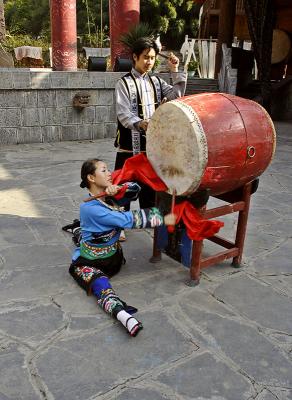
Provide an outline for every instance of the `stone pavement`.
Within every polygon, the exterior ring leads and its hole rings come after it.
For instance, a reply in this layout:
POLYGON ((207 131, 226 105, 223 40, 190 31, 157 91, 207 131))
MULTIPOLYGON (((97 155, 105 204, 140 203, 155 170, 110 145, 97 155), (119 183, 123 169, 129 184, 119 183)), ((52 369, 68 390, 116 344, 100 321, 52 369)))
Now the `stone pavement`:
MULTIPOLYGON (((185 285, 189 271, 164 255, 161 264, 150 264, 148 260, 151 253, 151 237, 147 231, 130 231, 124 247, 127 263, 118 276, 111 280, 122 298, 139 308, 138 317, 143 321, 144 329, 135 339, 128 336, 122 327, 102 312, 92 297, 88 297, 75 283, 67 272, 72 249, 71 236, 61 231, 61 226, 71 221, 78 215, 78 205, 84 195, 79 186, 79 172, 82 161, 89 157, 99 156, 112 165, 115 155, 111 140, 51 143, 2 147, 0 151, 1 219, 0 244, 0 400, 97 400, 160 400, 164 399, 237 400, 292 400, 292 173, 292 124, 278 123, 278 145, 273 163, 260 179, 260 186, 252 200, 243 267, 235 270, 227 262, 205 270, 199 286, 192 288, 185 285)), ((231 236, 235 229, 234 215, 225 219, 224 235, 231 236)), ((213 250, 206 243, 205 252, 213 250)))

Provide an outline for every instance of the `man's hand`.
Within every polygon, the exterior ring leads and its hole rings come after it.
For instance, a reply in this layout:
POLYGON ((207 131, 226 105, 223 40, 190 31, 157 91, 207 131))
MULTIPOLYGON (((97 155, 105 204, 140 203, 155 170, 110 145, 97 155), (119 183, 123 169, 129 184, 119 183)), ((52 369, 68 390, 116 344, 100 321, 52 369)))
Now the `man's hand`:
POLYGON ((109 185, 105 190, 106 194, 109 196, 115 196, 121 188, 121 186, 117 185, 109 185))
POLYGON ((144 130, 146 133, 148 126, 149 120, 141 120, 138 124, 138 129, 140 130, 144 130))
POLYGON ((171 72, 178 72, 179 61, 178 57, 176 57, 172 52, 169 54, 168 65, 169 67, 171 72))

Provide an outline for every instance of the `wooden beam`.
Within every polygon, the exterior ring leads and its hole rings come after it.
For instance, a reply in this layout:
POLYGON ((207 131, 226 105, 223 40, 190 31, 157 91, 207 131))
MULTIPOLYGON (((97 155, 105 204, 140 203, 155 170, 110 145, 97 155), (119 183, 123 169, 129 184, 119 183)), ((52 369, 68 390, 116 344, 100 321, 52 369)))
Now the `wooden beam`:
POLYGON ((219 26, 218 33, 218 38, 216 55, 215 70, 215 77, 217 77, 221 67, 222 53, 222 43, 226 43, 228 47, 231 47, 233 39, 234 25, 235 21, 236 9, 236 0, 221 0, 220 3, 219 26))

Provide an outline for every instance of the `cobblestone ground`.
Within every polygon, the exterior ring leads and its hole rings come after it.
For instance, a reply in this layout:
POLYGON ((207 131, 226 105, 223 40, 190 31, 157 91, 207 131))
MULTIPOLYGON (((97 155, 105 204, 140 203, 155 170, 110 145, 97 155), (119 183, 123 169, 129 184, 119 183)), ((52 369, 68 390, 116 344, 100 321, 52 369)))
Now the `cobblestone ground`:
MULTIPOLYGON (((87 297, 67 273, 72 248, 71 239, 60 228, 78 215, 78 205, 84 195, 79 186, 79 173, 81 162, 92 156, 101 157, 112 165, 115 155, 111 140, 25 145, 2 147, 0 153, 1 215, 0 248, 0 400, 54 400, 136 400, 187 399, 234 400, 292 400, 292 180, 292 124, 277 123, 278 145, 273 163, 261 178, 258 192, 253 195, 242 269, 233 269, 228 262, 204 270, 200 286, 192 288, 185 285, 189 271, 165 255, 161 264, 150 264, 148 260, 151 253, 151 237, 147 231, 128 232, 128 240, 124 246, 127 262, 120 274, 111 281, 122 298, 139 308, 138 316, 144 323, 144 329, 137 338, 131 338, 119 325, 100 310, 92 297, 87 297)), ((235 230, 235 218, 224 218, 223 234, 231 237, 235 230)), ((206 253, 213 249, 206 245, 206 253)))

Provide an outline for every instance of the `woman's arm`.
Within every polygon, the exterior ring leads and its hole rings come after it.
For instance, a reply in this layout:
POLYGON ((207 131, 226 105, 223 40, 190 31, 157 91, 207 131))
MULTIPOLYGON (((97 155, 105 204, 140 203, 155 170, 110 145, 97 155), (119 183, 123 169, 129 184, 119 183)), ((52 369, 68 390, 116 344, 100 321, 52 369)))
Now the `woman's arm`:
POLYGON ((176 215, 171 213, 163 216, 157 207, 148 208, 148 209, 132 210, 133 216, 133 224, 132 229, 152 228, 163 225, 175 225, 176 215))
POLYGON ((151 228, 165 224, 174 226, 176 217, 174 214, 169 214, 164 217, 156 207, 145 209, 126 211, 117 211, 102 204, 97 200, 90 203, 84 203, 81 207, 80 212, 82 229, 87 231, 96 232, 102 232, 117 228, 138 229, 147 228, 151 228))

